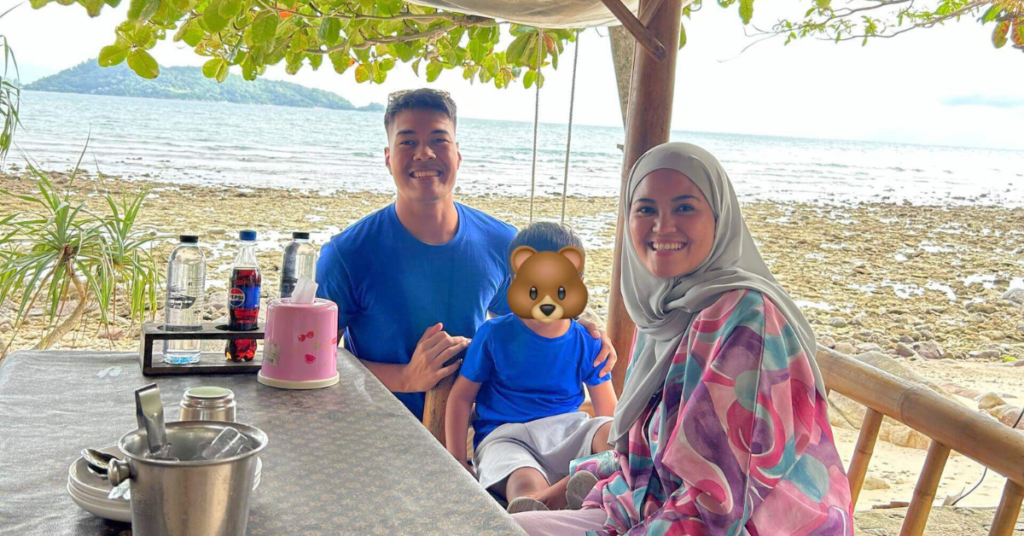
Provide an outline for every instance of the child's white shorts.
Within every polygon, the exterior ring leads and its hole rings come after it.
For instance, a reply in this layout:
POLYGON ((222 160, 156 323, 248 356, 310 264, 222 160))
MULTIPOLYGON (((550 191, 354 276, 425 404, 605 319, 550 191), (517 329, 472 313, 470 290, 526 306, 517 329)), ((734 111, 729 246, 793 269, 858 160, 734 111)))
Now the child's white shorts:
POLYGON ((541 472, 550 485, 568 476, 570 461, 591 455, 594 436, 602 425, 612 421, 611 417, 590 417, 586 412, 575 412, 540 419, 526 423, 510 423, 500 426, 490 433, 474 452, 474 463, 479 481, 485 489, 503 481, 516 470, 523 467, 531 467, 541 472))

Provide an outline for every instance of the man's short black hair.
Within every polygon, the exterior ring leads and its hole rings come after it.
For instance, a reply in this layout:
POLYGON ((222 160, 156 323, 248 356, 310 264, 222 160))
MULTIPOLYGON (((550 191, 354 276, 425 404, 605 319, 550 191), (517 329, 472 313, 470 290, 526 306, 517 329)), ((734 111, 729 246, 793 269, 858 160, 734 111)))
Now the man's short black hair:
POLYGON ((539 252, 557 252, 566 246, 575 246, 585 253, 585 249, 581 238, 568 226, 552 222, 534 222, 518 232, 509 246, 506 257, 511 258, 512 251, 521 246, 528 246, 539 252))
POLYGON ((396 115, 403 110, 418 109, 434 110, 445 114, 455 126, 457 122, 456 105, 448 92, 427 88, 401 91, 391 93, 389 97, 384 119, 386 131, 390 134, 390 129, 396 115))

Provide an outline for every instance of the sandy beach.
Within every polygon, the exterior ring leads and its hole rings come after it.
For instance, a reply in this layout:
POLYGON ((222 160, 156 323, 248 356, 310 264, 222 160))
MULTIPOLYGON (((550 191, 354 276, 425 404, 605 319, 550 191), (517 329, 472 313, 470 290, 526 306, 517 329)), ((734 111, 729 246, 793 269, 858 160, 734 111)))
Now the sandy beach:
MULTIPOLYGON (((999 394, 1011 406, 1021 406, 1024 396, 1024 352, 1024 289, 1024 256, 1024 210, 979 206, 950 207, 873 204, 842 206, 760 202, 743 206, 746 219, 765 259, 814 325, 820 342, 850 355, 873 350, 892 355, 905 367, 952 392, 953 397, 975 411, 979 405, 970 392, 999 394)), ((207 256, 208 319, 215 322, 226 314, 224 293, 239 229, 250 228, 260 232, 259 262, 264 274, 263 299, 276 298, 282 251, 293 230, 311 231, 316 247, 361 217, 393 201, 390 195, 351 193, 328 196, 277 189, 231 189, 90 176, 75 181, 74 190, 95 211, 106 210, 98 191, 133 193, 145 187, 152 188, 140 218, 140 228, 156 235, 153 251, 162 267, 179 233, 199 233, 207 256)), ((587 278, 592 307, 603 317, 610 285, 617 198, 576 196, 567 200, 567 222, 583 235, 587 250, 587 278)), ((909 500, 926 451, 879 442, 869 476, 870 486, 862 493, 858 508, 909 500)), ((117 318, 110 334, 101 331, 95 311, 74 334, 59 342, 57 348, 135 351, 139 329, 123 318, 117 318)), ((25 325, 15 333, 11 303, 0 305, 0 345, 11 344, 11 351, 32 348, 46 327, 40 310, 32 311, 25 325)), ((529 222, 528 198, 457 196, 457 200, 521 227, 529 222)), ((937 496, 952 495, 973 484, 981 474, 981 466, 961 456, 952 457, 937 496)), ((990 473, 982 487, 959 505, 994 507, 1006 480, 990 473)), ((562 199, 538 198, 534 207, 535 219, 559 220, 562 199)), ((0 188, 28 194, 35 185, 17 170, 0 177, 0 188)), ((858 431, 835 427, 841 453, 848 464, 858 431)), ((29 210, 29 203, 4 197, 0 217, 29 210)))

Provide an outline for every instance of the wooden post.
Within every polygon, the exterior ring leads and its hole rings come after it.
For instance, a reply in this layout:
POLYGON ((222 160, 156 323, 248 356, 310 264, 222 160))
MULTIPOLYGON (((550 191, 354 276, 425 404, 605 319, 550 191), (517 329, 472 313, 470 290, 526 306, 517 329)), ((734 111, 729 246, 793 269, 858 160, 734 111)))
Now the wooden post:
POLYGON ((992 525, 990 529, 989 536, 1011 536, 1015 529, 1024 495, 1024 489, 1012 481, 1008 479, 1006 483, 1002 497, 998 507, 996 511, 992 525))
POLYGON ((646 26, 649 25, 655 14, 660 7, 663 0, 652 0, 644 5, 641 13, 639 14, 639 18, 642 24, 646 26))
POLYGON ((425 398, 423 418, 423 424, 442 445, 446 445, 445 438, 445 413, 447 401, 458 373, 456 373, 443 379, 432 389, 426 393, 425 398))
POLYGON ((914 494, 901 529, 900 536, 919 536, 923 534, 942 473, 950 452, 949 448, 933 440, 929 448, 926 459, 914 491, 914 494))
POLYGON ((850 485, 852 507, 855 509, 859 494, 864 482, 873 450, 884 416, 880 413, 869 408, 866 411, 848 472, 848 478, 850 485))
MULTIPOLYGON (((642 47, 635 47, 626 128, 626 140, 624 152, 622 187, 624 189, 630 169, 645 152, 658 145, 669 141, 680 22, 681 0, 664 0, 649 29, 653 35, 665 48, 665 58, 661 61, 654 60, 642 47)), ((624 222, 620 211, 617 223, 607 328, 618 356, 618 361, 612 373, 615 392, 620 395, 628 365, 634 325, 625 310, 621 296, 620 280, 621 268, 620 263, 622 247, 633 247, 622 243, 624 222)), ((641 0, 640 9, 649 2, 654 0, 641 0)), ((620 195, 620 205, 624 196, 620 195)))

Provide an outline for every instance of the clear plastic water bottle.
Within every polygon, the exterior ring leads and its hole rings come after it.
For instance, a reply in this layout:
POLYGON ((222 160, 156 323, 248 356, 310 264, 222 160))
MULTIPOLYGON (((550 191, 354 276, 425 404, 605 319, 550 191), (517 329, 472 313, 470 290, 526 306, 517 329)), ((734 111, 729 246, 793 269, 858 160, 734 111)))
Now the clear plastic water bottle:
MULTIPOLYGON (((205 289, 206 263, 204 254, 198 245, 198 235, 180 235, 180 243, 171 253, 168 264, 164 330, 169 331, 195 331, 201 329, 205 289)), ((193 364, 200 361, 201 349, 199 340, 165 340, 164 345, 163 362, 171 364, 193 364)))
POLYGON ((299 278, 304 275, 315 282, 315 274, 317 259, 317 251, 309 241, 309 232, 292 232, 293 240, 284 250, 280 288, 280 298, 291 297, 299 278))

